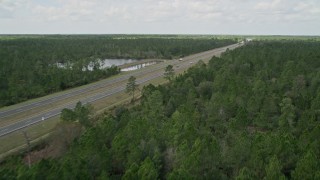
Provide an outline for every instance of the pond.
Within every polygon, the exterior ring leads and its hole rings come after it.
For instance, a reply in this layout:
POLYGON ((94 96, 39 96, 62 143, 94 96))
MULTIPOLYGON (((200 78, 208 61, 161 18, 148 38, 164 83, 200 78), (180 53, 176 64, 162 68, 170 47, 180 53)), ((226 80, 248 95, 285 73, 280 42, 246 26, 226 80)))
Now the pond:
POLYGON ((158 63, 156 62, 146 62, 148 63, 144 63, 132 66, 126 68, 122 68, 121 71, 126 72, 127 71, 131 71, 143 68, 147 66, 153 65, 158 63))
MULTIPOLYGON (((114 65, 115 66, 119 66, 125 64, 132 63, 137 61, 139 60, 131 59, 105 59, 103 60, 99 60, 97 61, 99 64, 100 69, 104 69, 110 67, 114 65)), ((91 61, 88 65, 87 69, 90 71, 92 71, 94 66, 94 63, 92 62, 91 61)))
MULTIPOLYGON (((100 60, 100 59, 95 62, 90 62, 87 66, 82 68, 82 71, 92 71, 95 65, 96 64, 99 68, 100 69, 104 69, 113 66, 119 66, 130 63, 138 62, 138 60, 132 59, 108 59, 100 60)), ((152 65, 159 63, 158 61, 152 61, 150 62, 144 62, 140 64, 136 64, 128 67, 122 68, 121 67, 121 71, 125 72, 127 71, 131 71, 139 69, 152 65)), ((58 68, 62 68, 67 69, 69 68, 72 69, 73 64, 71 63, 57 63, 55 64, 58 68)))
MULTIPOLYGON (((105 59, 103 60, 99 59, 95 62, 89 62, 89 64, 85 67, 82 68, 82 71, 86 71, 87 70, 92 71, 96 62, 99 67, 99 69, 104 69, 110 67, 114 65, 114 66, 118 66, 130 63, 136 62, 139 60, 131 59, 105 59)), ((60 63, 58 62, 54 64, 59 68, 68 69, 68 68, 72 69, 73 63, 60 63)))

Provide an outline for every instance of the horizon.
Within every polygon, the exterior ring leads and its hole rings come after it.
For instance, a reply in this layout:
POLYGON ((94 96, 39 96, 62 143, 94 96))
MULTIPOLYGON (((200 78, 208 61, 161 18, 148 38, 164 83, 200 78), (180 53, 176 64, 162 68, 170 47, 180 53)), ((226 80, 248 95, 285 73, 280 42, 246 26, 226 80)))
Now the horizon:
POLYGON ((0 22, 2 26, 0 29, 0 34, 198 34, 202 35, 206 34, 239 35, 259 35, 320 36, 320 1, 314 0, 307 0, 303 1, 295 0, 224 0, 162 0, 158 1, 152 0, 125 0, 120 2, 108 0, 103 1, 98 0, 0 0, 0 22))
POLYGON ((0 36, 12 36, 35 35, 49 35, 47 36, 54 35, 62 35, 60 36, 67 35, 126 35, 130 36, 139 35, 161 35, 168 36, 172 35, 196 36, 280 36, 297 37, 301 36, 308 37, 320 37, 320 35, 309 35, 299 34, 295 35, 287 34, 177 34, 169 33, 163 34, 145 33, 76 33, 72 34, 56 33, 41 33, 37 34, 29 33, 19 33, 15 34, 0 34, 0 36))

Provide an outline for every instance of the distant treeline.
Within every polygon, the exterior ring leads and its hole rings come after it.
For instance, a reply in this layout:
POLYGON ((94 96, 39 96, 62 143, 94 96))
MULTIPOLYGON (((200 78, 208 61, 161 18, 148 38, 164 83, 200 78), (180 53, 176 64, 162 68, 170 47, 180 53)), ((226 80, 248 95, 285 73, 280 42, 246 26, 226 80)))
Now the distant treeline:
MULTIPOLYGON (((129 109, 121 106, 115 109, 112 115, 103 115, 99 118, 91 119, 89 115, 89 108, 78 103, 74 111, 67 112, 63 122, 58 127, 56 137, 60 143, 60 147, 55 140, 55 150, 69 148, 62 157, 42 160, 28 168, 23 159, 17 156, 8 159, 0 168, 0 178, 5 179, 170 179, 232 179, 243 180, 264 179, 268 180, 279 179, 320 179, 320 42, 286 42, 253 42, 240 48, 227 52, 221 58, 215 57, 207 64, 199 63, 174 79, 168 84, 156 87, 152 85, 143 88, 142 93, 141 104, 129 109), (86 131, 69 146, 77 131, 74 127, 81 124, 86 131), (67 124, 76 119, 79 123, 67 124)), ((31 156, 33 161, 38 156, 31 156)))
POLYGON ((108 36, 81 35, 72 36, 64 35, 40 36, 32 35, 30 36, 1 36, 0 41, 0 107, 9 105, 62 90, 68 88, 85 84, 119 73, 118 68, 114 67, 107 69, 100 69, 96 66, 92 71, 84 71, 83 68, 87 66, 90 62, 94 62, 98 59, 111 58, 132 58, 136 59, 153 58, 165 58, 170 59, 174 57, 178 57, 227 45, 235 42, 234 40, 226 39, 213 39, 178 38, 176 39, 172 37, 164 38, 157 37, 153 38, 140 38, 133 36, 122 36, 118 35, 108 36), (62 68, 57 67, 57 63, 72 64, 72 68, 62 68))

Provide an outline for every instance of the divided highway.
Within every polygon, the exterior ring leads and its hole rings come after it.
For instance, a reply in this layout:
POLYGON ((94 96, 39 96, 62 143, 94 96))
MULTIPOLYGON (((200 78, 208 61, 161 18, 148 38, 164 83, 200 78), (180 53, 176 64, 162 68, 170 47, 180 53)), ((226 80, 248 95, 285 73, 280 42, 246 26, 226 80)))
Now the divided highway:
POLYGON ((135 76, 137 79, 137 84, 141 84, 163 76, 165 67, 170 64, 177 68, 180 70, 185 70, 200 60, 207 60, 212 58, 212 56, 218 56, 227 49, 233 49, 242 45, 237 44, 232 45, 207 51, 188 56, 183 58, 183 61, 175 60, 169 60, 165 62, 143 68, 139 70, 123 73, 116 77, 103 80, 96 83, 58 93, 54 95, 50 95, 28 103, 19 104, 8 108, 4 108, 0 110, 0 123, 9 121, 7 119, 18 119, 18 121, 13 121, 13 123, 4 123, 0 129, 0 137, 10 133, 47 119, 59 115, 62 109, 67 108, 74 108, 76 103, 80 101, 84 104, 89 103, 93 103, 96 101, 124 91, 127 81, 130 76, 135 76), (26 115, 31 111, 37 111, 30 116, 26 115), (69 98, 75 98, 71 101, 65 101, 69 98), (54 108, 50 107, 55 104, 54 108))

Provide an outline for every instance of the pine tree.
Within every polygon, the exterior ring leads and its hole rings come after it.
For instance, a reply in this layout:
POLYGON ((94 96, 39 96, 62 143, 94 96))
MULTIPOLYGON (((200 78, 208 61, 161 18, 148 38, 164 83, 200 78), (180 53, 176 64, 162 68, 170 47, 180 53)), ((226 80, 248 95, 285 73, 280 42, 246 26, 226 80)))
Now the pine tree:
POLYGON ((164 75, 165 79, 169 80, 170 82, 173 78, 175 73, 172 65, 168 65, 165 69, 165 71, 164 75))
POLYGON ((132 100, 134 103, 134 96, 135 92, 138 88, 138 85, 136 83, 136 78, 134 76, 130 76, 130 77, 126 86, 126 92, 130 95, 132 95, 132 100))

